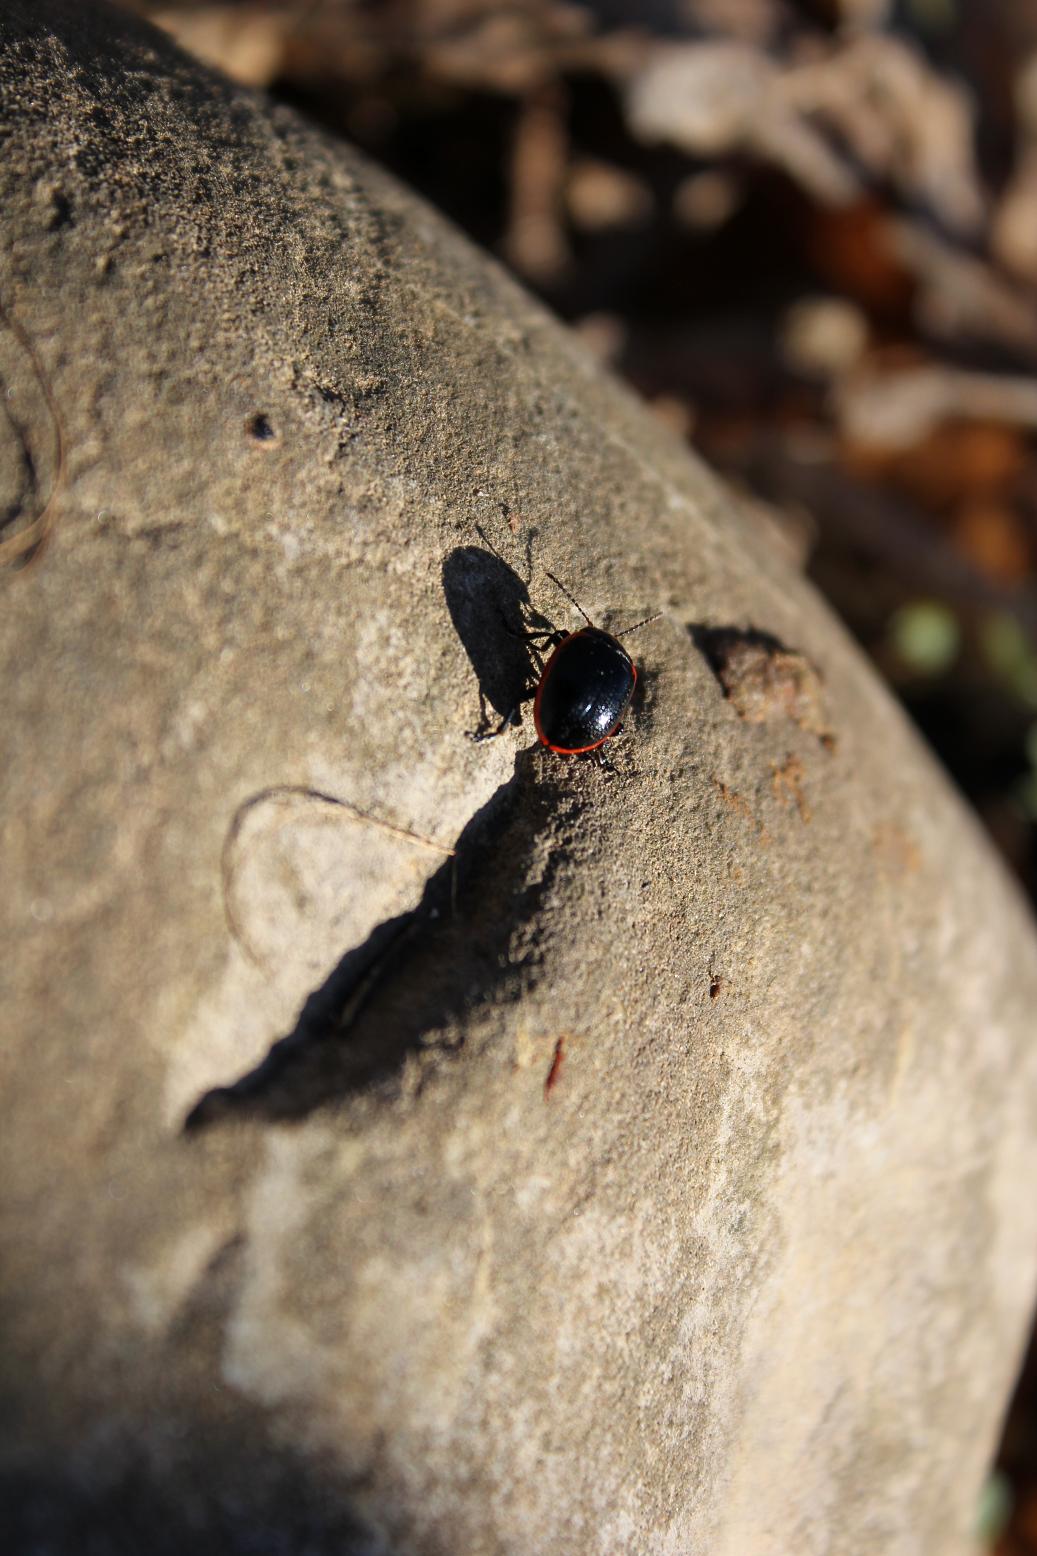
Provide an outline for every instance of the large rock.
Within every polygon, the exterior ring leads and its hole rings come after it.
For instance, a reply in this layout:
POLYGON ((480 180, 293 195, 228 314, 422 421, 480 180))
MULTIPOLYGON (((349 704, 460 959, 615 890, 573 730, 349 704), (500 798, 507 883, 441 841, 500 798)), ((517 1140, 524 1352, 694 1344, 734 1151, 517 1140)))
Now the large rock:
POLYGON ((6 391, 0 488, 9 520, 3 594, 3 1087, 0 1099, 0 1262, 5 1550, 53 1552, 748 1553, 961 1551, 1025 1328, 1037 1249, 1034 930, 974 825, 839 626, 707 474, 500 272, 393 182, 291 115, 206 74, 149 31, 75 0, 7 0, 0 21, 0 369, 6 391), (465 733, 507 711, 526 663, 509 632, 535 611, 569 627, 579 620, 546 569, 613 628, 660 609, 634 639, 643 689, 609 770, 533 748, 529 727, 477 745, 465 733))

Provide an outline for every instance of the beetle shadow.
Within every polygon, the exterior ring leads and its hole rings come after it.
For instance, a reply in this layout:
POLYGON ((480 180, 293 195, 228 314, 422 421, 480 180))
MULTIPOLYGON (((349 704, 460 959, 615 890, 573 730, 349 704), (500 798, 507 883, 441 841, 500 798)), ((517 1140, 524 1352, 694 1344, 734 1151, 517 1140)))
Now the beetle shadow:
MULTIPOLYGON (((557 782, 544 777, 535 751, 517 753, 514 774, 468 822, 456 840, 454 852, 431 876, 416 909, 380 923, 360 946, 347 950, 323 984, 309 995, 291 1032, 276 1041, 258 1064, 231 1084, 209 1090, 193 1105, 183 1126, 189 1132, 236 1115, 275 1121, 298 1119, 363 1092, 394 1096, 408 1061, 422 1052, 449 1048, 444 1029, 462 1024, 465 1013, 487 1003, 520 997, 535 982, 538 957, 529 929, 567 851, 553 848, 547 869, 530 883, 527 866, 535 839, 561 804, 557 782)), ((578 803, 570 796, 568 810, 571 815, 578 803)))
POLYGON ((530 694, 535 666, 522 635, 530 629, 550 631, 554 625, 531 605, 527 585, 501 557, 486 549, 468 546, 454 549, 443 563, 442 578, 445 597, 453 626, 467 654, 478 683, 481 717, 477 733, 484 733, 491 722, 488 707, 502 719, 530 694))

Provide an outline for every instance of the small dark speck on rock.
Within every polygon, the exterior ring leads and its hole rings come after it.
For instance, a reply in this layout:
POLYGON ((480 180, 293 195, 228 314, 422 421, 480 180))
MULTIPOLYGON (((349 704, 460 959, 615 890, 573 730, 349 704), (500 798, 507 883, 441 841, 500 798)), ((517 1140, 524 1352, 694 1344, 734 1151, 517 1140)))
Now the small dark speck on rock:
POLYGON ((249 420, 247 431, 250 437, 259 442, 268 442, 275 441, 277 437, 276 431, 266 414, 258 413, 249 420))
POLYGON ((56 189, 51 192, 50 229, 55 230, 71 223, 71 206, 67 197, 60 190, 56 189))

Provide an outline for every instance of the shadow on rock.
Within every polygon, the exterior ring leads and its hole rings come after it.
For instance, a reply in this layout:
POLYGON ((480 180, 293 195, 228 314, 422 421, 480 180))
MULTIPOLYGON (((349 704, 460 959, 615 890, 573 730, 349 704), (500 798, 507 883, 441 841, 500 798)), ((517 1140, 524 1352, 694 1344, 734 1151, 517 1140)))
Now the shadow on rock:
POLYGON ((481 702, 480 733, 488 726, 487 704, 502 718, 532 689, 532 663, 521 635, 532 627, 548 629, 552 624, 531 606, 526 584, 504 560, 490 551, 476 547, 462 547, 451 552, 443 565, 443 587, 451 620, 473 667, 478 683, 481 702))
POLYGON ((394 1556, 400 1547, 390 1545, 353 1508, 369 1479, 307 1462, 302 1453, 271 1444, 266 1424, 239 1403, 232 1416, 215 1431, 173 1408, 133 1422, 134 1442, 117 1441, 120 1427, 111 1419, 112 1438, 102 1472, 72 1469, 63 1455, 60 1467, 40 1464, 0 1476, 5 1551, 65 1556, 245 1556, 304 1551, 313 1556, 394 1556))
POLYGON ((229 1116, 251 1115, 270 1120, 297 1119, 363 1091, 394 1090, 409 1056, 450 1045, 442 1033, 487 1001, 516 998, 535 980, 538 955, 534 937, 526 933, 565 853, 560 847, 546 850, 542 869, 533 866, 533 853, 549 819, 572 817, 578 802, 560 795, 557 782, 537 776, 538 754, 520 753, 513 776, 461 831, 453 855, 430 878, 417 909, 380 924, 361 946, 347 951, 323 985, 308 997, 295 1028, 274 1044, 261 1063, 234 1083, 205 1093, 188 1114, 184 1129, 193 1130, 229 1116))

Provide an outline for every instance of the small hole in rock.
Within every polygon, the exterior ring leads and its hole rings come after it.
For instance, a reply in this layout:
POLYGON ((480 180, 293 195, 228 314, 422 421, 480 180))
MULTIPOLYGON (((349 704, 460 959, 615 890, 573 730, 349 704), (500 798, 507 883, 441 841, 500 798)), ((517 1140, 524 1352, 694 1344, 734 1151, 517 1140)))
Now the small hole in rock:
POLYGON ((250 437, 257 441, 264 442, 274 441, 277 436, 275 429, 267 416, 262 413, 258 413, 249 420, 247 431, 250 437))

